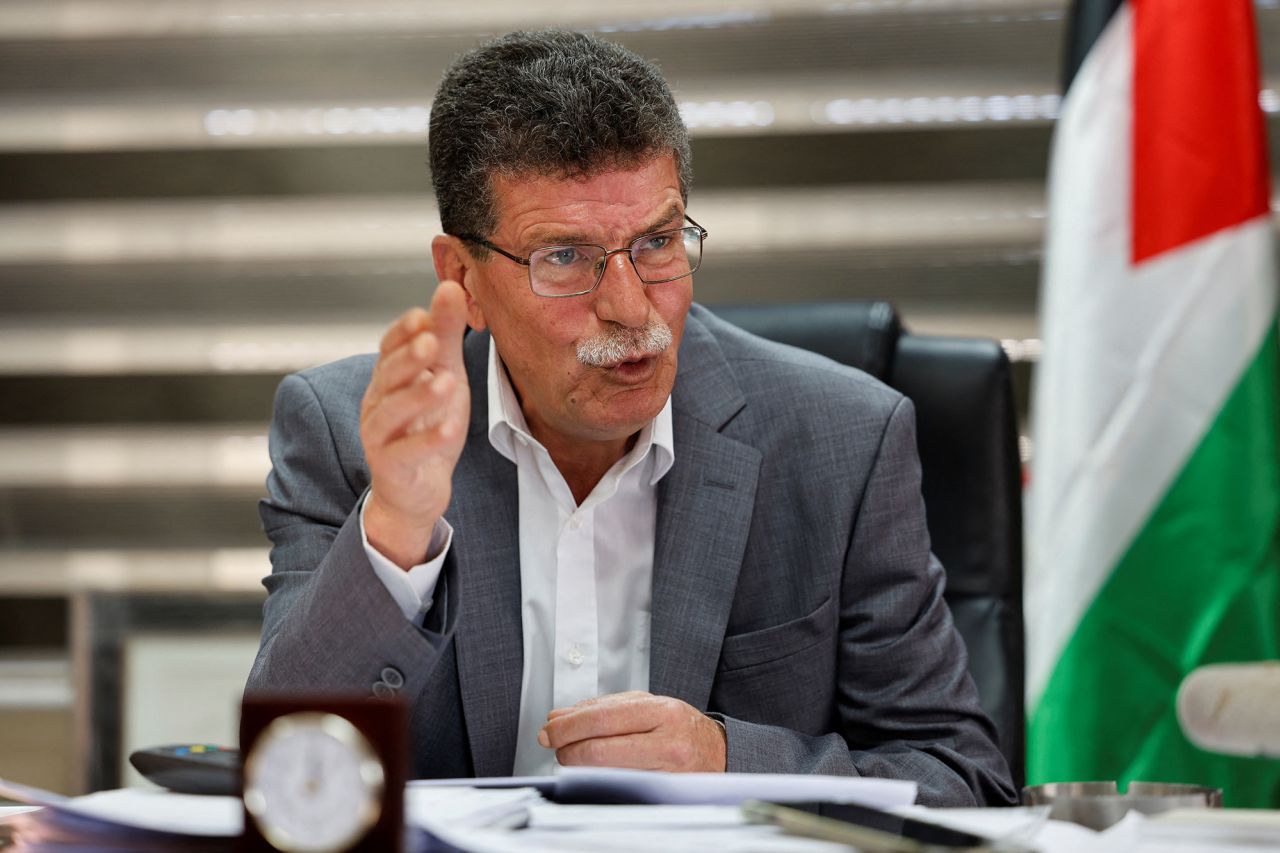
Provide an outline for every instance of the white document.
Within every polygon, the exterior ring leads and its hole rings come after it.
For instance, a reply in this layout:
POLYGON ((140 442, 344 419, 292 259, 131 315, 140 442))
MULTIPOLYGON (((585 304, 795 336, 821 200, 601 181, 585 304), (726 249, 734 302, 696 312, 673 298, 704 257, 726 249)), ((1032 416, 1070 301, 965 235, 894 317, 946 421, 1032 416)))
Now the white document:
MULTIPOLYGON (((761 825, 744 825, 733 827, 654 827, 645 829, 631 828, 621 832, 614 828, 588 827, 568 831, 530 829, 517 832, 486 830, 457 831, 447 838, 447 842, 471 853, 710 853, 851 853, 847 845, 783 834, 775 828, 761 825)), ((645 811, 653 807, 633 807, 645 811)))
POLYGON ((778 802, 823 801, 854 804, 883 809, 905 806, 914 802, 917 792, 916 782, 870 778, 817 775, 730 773, 672 773, 612 768, 571 767, 562 769, 556 788, 556 798, 581 802, 596 801, 616 791, 622 802, 649 804, 690 804, 738 805, 750 799, 778 802))
MULTIPOLYGON (((94 832, 101 831, 103 838, 110 838, 115 833, 138 829, 192 837, 237 837, 242 833, 243 817, 241 799, 230 796, 187 795, 156 789, 139 788, 110 790, 73 798, 0 779, 0 795, 38 807, 93 820, 94 832)), ((407 789, 405 797, 406 823, 433 832, 441 826, 467 828, 520 826, 526 823, 529 805, 544 802, 535 789, 477 790, 473 788, 433 788, 407 789)), ((31 809, 19 808, 8 810, 15 814, 31 809)))
POLYGON ((565 767, 558 776, 507 778, 497 777, 474 779, 416 780, 409 786, 533 787, 560 801, 573 802, 690 805, 738 805, 749 799, 783 802, 825 801, 857 804, 875 808, 888 809, 910 805, 916 798, 917 784, 910 781, 804 774, 678 773, 595 767, 565 767))
MULTIPOLYGON (((465 828, 521 825, 531 806, 542 802, 535 789, 543 785, 553 790, 556 797, 572 801, 681 805, 737 805, 749 798, 790 802, 813 800, 851 802, 885 809, 910 804, 916 796, 915 783, 852 777, 764 774, 681 774, 606 768, 566 768, 559 776, 534 779, 450 779, 455 791, 444 791, 439 782, 414 782, 406 793, 406 810, 409 822, 435 833, 441 827, 465 828), (537 782, 513 788, 513 782, 537 782), (475 791, 486 786, 504 790, 475 791)), ((241 800, 237 797, 184 795, 156 789, 120 789, 71 798, 0 779, 0 794, 23 803, 98 821, 108 834, 113 827, 204 837, 235 837, 241 834, 243 824, 241 800)), ((649 825, 656 826, 679 811, 649 819, 649 825)))
POLYGON ((558 776, 548 775, 544 776, 480 777, 470 778, 466 777, 438 779, 422 779, 408 781, 408 789, 437 787, 452 788, 500 789, 533 788, 545 795, 553 793, 557 783, 558 776))
POLYGON ((1075 853, 1086 850, 1090 853, 1119 853, 1131 851, 1131 846, 1113 844, 1093 830, 1068 822, 1049 819, 1050 808, 1046 806, 1003 808, 930 808, 922 806, 913 806, 906 808, 892 810, 897 814, 975 834, 991 839, 1029 846, 1044 853, 1075 853))
POLYGON ((530 787, 516 788, 490 788, 431 786, 412 786, 405 790, 405 818, 407 824, 437 835, 444 828, 518 827, 527 824, 530 808, 545 802, 536 789, 530 787))
POLYGON ((697 805, 655 805, 643 807, 627 806, 565 805, 545 803, 529 807, 528 824, 530 829, 601 829, 626 830, 662 828, 668 829, 685 828, 726 828, 746 825, 746 819, 739 806, 697 805))
POLYGON ((242 834, 243 818, 241 799, 230 796, 192 795, 152 789, 117 789, 76 797, 56 808, 83 816, 126 826, 182 835, 214 837, 234 837, 242 834))
POLYGON ((1138 828, 1138 835, 1141 841, 1140 850, 1166 849, 1180 852, 1194 848, 1218 850, 1238 849, 1273 850, 1280 849, 1280 811, 1259 809, 1179 809, 1147 817, 1138 828))
POLYGON ((44 806, 54 811, 91 819, 102 824, 105 833, 113 827, 140 829, 182 835, 212 837, 235 837, 242 833, 242 808, 240 799, 235 797, 184 795, 156 789, 121 789, 101 792, 73 798, 0 779, 0 795, 31 805, 44 806))
POLYGON ((6 806, 0 808, 0 820, 34 811, 38 811, 41 807, 37 806, 6 806))

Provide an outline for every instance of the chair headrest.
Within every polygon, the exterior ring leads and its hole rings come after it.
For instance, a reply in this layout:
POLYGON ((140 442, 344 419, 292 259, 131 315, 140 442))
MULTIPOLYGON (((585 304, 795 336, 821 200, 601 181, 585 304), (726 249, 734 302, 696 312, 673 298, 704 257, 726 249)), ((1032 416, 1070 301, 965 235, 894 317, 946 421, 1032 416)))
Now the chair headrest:
POLYGON ((757 304, 751 305, 711 305, 705 306, 722 318, 747 331, 767 339, 813 351, 839 362, 856 367, 884 381, 892 373, 894 353, 901 328, 900 320, 892 304, 884 301, 862 302, 757 304))

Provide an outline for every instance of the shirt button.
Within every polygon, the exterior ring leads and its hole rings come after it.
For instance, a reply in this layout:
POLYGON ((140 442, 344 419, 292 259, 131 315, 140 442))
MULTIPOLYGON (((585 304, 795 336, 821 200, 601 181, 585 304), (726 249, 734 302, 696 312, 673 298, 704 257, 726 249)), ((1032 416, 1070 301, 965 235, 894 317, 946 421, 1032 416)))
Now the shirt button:
POLYGON ((580 647, 574 644, 571 648, 568 654, 568 660, 573 667, 579 667, 583 664, 585 657, 580 647))
POLYGON ((575 531, 580 529, 582 525, 581 519, 575 516, 570 519, 569 524, 570 529, 575 531))

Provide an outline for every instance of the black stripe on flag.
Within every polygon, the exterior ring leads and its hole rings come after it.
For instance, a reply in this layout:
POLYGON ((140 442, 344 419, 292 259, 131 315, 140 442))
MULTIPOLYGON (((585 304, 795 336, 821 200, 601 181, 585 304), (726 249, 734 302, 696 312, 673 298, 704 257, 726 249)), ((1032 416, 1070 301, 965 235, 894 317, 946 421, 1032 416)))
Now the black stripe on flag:
POLYGON ((1089 51, 1124 0, 1074 0, 1068 23, 1067 36, 1063 57, 1063 83, 1062 90, 1065 94, 1089 51))

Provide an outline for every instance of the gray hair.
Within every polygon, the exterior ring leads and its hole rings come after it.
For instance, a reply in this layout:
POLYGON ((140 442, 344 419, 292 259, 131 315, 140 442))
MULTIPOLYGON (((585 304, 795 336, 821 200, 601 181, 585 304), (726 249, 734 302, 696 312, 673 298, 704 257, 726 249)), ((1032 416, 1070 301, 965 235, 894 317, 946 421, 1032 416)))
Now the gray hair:
MULTIPOLYGON (((686 199, 692 176, 689 137, 669 88, 656 66, 627 49, 593 36, 567 30, 511 33, 464 54, 447 69, 432 106, 429 131, 429 161, 443 229, 448 234, 488 237, 498 225, 492 190, 493 177, 544 176, 570 178, 590 177, 611 169, 633 167, 670 152, 675 155, 682 194, 686 199)), ((473 246, 479 258, 488 253, 473 246)))

